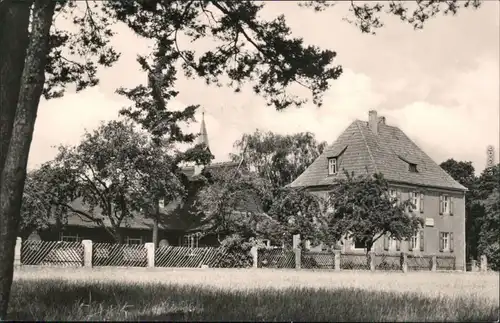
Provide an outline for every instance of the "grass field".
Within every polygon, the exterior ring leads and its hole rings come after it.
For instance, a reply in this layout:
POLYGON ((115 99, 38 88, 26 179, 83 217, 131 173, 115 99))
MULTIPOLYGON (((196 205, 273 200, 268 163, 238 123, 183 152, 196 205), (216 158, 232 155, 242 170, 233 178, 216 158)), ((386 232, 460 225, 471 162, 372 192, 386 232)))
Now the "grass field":
POLYGON ((10 320, 116 320, 211 321, 397 321, 494 321, 498 319, 499 303, 499 273, 389 273, 312 271, 247 269, 92 268, 24 268, 16 271, 10 306, 10 320))

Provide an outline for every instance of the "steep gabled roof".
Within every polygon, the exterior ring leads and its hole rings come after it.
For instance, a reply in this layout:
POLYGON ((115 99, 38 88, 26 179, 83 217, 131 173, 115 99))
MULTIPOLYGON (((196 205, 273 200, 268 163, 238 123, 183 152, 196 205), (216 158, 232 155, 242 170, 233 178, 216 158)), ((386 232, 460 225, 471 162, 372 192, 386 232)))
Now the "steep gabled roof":
POLYGON ((288 186, 293 187, 309 187, 329 185, 333 184, 335 180, 344 177, 343 169, 356 174, 372 174, 380 171, 388 181, 415 185, 467 191, 467 189, 456 181, 450 176, 397 127, 385 124, 385 119, 379 119, 378 126, 377 135, 370 128, 368 122, 357 120, 351 123, 331 146, 327 147, 323 153, 296 179, 288 186), (328 175, 328 161, 329 157, 338 157, 338 175, 328 175), (409 172, 409 164, 417 164, 417 172, 409 172))

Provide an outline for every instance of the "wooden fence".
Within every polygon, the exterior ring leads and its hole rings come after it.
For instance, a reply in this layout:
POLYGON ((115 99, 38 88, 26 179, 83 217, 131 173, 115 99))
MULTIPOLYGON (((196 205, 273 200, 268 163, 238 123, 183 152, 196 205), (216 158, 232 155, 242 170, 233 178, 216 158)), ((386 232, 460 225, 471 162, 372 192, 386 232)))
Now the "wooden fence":
MULTIPOLYGON (((86 267, 112 266, 121 267, 153 267, 222 268, 235 267, 244 265, 233 262, 234 256, 227 249, 220 247, 195 248, 168 246, 155 248, 152 243, 137 245, 102 243, 93 243, 89 240, 78 242, 44 241, 22 240, 19 237, 16 244, 14 264, 18 266, 40 265, 45 266, 86 267)), ((338 271, 343 270, 400 271, 428 271, 455 270, 455 257, 440 255, 425 255, 421 256, 404 253, 344 253, 339 250, 324 252, 318 252, 304 251, 298 248, 259 248, 255 247, 250 250, 253 268, 325 269, 338 271)), ((479 268, 474 261, 472 271, 487 271, 487 257, 482 256, 479 268)))

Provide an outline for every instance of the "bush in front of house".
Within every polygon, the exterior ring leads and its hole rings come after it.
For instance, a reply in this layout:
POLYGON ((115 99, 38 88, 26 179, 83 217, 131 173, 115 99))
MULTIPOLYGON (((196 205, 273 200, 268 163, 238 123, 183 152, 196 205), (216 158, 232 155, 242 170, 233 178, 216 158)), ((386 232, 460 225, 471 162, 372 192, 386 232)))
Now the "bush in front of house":
POLYGON ((224 239, 221 244, 221 245, 227 252, 226 256, 219 262, 219 267, 226 268, 245 268, 252 267, 253 261, 252 255, 250 253, 251 248, 253 247, 253 243, 245 239, 237 234, 232 234, 224 239))

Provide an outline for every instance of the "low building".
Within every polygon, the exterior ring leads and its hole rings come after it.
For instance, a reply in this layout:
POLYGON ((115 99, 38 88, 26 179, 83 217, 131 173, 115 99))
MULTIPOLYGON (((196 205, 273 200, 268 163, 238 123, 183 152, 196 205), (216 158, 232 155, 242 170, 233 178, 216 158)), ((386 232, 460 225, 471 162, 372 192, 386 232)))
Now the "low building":
MULTIPOLYGON (((220 237, 204 234, 201 223, 197 222, 200 218, 192 215, 191 209, 196 198, 197 188, 202 184, 203 178, 199 175, 203 172, 207 173, 232 171, 241 166, 239 162, 227 162, 213 163, 204 167, 197 165, 182 168, 182 172, 189 180, 191 187, 190 193, 184 201, 176 201, 166 205, 160 200, 159 212, 164 215, 158 225, 158 241, 160 245, 177 245, 195 247, 218 245, 220 237)), ((97 223, 76 212, 70 212, 63 222, 59 222, 54 218, 51 225, 46 229, 32 233, 29 239, 40 239, 46 241, 78 241, 89 239, 95 242, 115 242, 116 240, 110 232, 112 227, 108 217, 101 216, 101 210, 95 208, 92 213, 93 217, 102 219, 102 223, 97 223)), ((135 212, 132 217, 123 219, 120 229, 120 233, 123 243, 132 244, 143 244, 147 242, 152 242, 153 236, 154 221, 144 213, 135 212)), ((263 213, 256 197, 250 196, 242 200, 239 206, 234 212, 244 212, 263 213)), ((208 136, 204 118, 202 118, 200 135, 197 143, 203 143, 209 150, 208 136)), ((89 212, 87 208, 81 199, 73 201, 71 207, 77 211, 89 212)))

